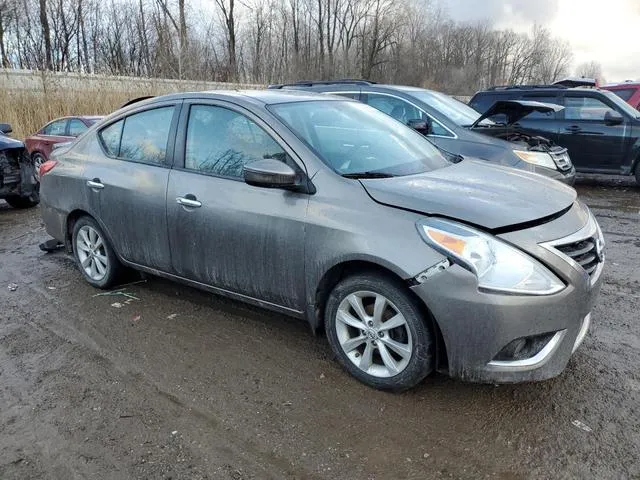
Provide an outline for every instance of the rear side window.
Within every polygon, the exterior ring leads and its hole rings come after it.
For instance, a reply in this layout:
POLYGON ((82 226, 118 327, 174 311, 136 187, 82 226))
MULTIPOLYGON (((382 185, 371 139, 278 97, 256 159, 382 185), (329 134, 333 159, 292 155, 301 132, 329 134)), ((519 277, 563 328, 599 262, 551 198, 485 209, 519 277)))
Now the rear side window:
POLYGON ((170 129, 175 107, 171 106, 149 110, 131 115, 101 130, 99 134, 105 149, 109 155, 123 159, 147 163, 161 164, 165 161, 170 129))
POLYGON ((160 164, 165 161, 167 145, 174 111, 174 107, 170 106, 146 111, 126 117, 121 138, 119 157, 129 160, 160 164))
POLYGON ((187 132, 185 159, 185 168, 208 174, 237 178, 242 178, 244 166, 257 160, 269 158, 286 161, 287 155, 279 144, 257 124, 242 114, 226 108, 208 105, 193 105, 190 110, 187 132))
POLYGON ((477 111, 481 113, 485 113, 499 98, 498 96, 489 94, 480 93, 475 96, 471 101, 469 105, 477 111))
POLYGON ((637 89, 631 88, 627 89, 621 89, 611 90, 612 92, 625 101, 627 101, 633 96, 637 89))
POLYGON ((56 136, 64 136, 67 123, 67 119, 63 120, 58 120, 53 122, 48 125, 43 129, 42 134, 56 136))
POLYGON ((71 119, 69 122, 69 136, 77 137, 78 136, 85 132, 88 128, 83 122, 77 119, 71 119))
MULTIPOLYGON (((560 102, 556 96, 525 96, 520 98, 523 100, 540 102, 543 103, 554 104, 558 105, 560 102)), ((532 112, 522 119, 530 120, 535 119, 542 119, 549 120, 555 118, 555 112, 532 112)))

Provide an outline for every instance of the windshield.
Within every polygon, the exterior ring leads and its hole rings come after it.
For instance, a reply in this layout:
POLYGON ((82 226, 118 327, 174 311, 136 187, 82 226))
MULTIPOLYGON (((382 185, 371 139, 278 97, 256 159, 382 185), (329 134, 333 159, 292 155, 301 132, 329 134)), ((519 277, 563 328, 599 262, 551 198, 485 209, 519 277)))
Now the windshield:
POLYGON ((640 118, 640 112, 632 107, 632 106, 610 91, 604 91, 603 89, 602 93, 606 95, 618 108, 633 118, 640 118))
MULTIPOLYGON (((481 115, 480 113, 464 103, 450 96, 436 92, 421 90, 412 90, 407 92, 430 106, 460 126, 467 127, 472 125, 481 115)), ((490 125, 495 124, 491 120, 485 119, 479 125, 490 125)))
POLYGON ((400 176, 427 172, 450 165, 441 153, 421 134, 369 106, 358 102, 318 100, 271 105, 269 109, 277 116, 330 167, 339 174, 349 176, 400 176))

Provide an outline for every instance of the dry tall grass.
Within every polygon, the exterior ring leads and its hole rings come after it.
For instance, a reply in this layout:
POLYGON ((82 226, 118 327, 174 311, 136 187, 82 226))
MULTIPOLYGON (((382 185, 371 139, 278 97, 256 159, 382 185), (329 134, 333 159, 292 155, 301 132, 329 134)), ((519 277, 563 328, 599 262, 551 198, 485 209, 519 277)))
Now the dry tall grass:
MULTIPOLYGON (((18 79, 22 84, 16 85, 16 80, 8 75, 0 75, 0 122, 11 124, 14 130, 12 137, 21 139, 34 133, 51 120, 65 115, 106 115, 116 110, 124 103, 134 98, 149 95, 159 95, 173 92, 211 89, 213 84, 206 84, 160 80, 124 78, 114 86, 113 77, 105 77, 110 81, 101 81, 99 77, 68 78, 53 74, 34 73, 30 76, 18 79)), ((232 84, 224 85, 217 84, 212 88, 235 88, 232 84)), ((242 85, 242 89, 250 86, 242 85)))

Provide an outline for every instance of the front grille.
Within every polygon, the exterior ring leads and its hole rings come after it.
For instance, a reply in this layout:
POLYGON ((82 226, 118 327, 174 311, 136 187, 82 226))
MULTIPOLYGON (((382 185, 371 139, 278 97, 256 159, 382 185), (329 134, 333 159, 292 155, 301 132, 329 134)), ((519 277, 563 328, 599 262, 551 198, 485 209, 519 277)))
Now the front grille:
POLYGON ((559 170, 564 171, 569 171, 572 167, 572 163, 569 156, 567 149, 562 149, 558 150, 553 150, 549 152, 559 170))
POLYGON ((555 248, 578 263, 589 275, 593 274, 602 260, 598 251, 598 242, 596 237, 592 237, 572 243, 563 245, 556 245, 555 248))

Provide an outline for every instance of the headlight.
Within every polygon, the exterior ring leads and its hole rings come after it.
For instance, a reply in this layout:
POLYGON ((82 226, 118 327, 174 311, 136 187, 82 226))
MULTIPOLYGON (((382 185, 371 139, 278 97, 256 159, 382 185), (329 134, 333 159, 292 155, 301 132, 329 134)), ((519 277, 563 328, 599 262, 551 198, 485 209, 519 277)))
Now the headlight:
POLYGON ((553 273, 540 263, 523 252, 490 235, 457 223, 438 219, 428 219, 418 222, 418 230, 425 241, 439 251, 476 275, 479 287, 488 290, 510 293, 533 295, 549 295, 561 291, 566 286, 553 273))
POLYGON ((522 160, 528 163, 541 166, 552 169, 557 170, 556 165, 552 157, 548 153, 544 152, 524 151, 518 150, 514 150, 514 153, 522 160))

